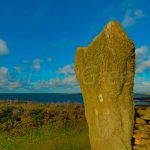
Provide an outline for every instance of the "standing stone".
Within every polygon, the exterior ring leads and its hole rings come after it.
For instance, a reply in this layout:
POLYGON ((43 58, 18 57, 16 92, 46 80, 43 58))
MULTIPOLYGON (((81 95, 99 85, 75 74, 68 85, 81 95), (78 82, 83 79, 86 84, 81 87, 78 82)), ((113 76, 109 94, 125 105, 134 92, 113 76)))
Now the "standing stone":
POLYGON ((135 63, 135 48, 134 44, 127 35, 121 27, 118 22, 110 21, 105 27, 101 33, 92 41, 88 47, 81 47, 77 48, 75 60, 75 70, 77 79, 79 82, 84 100, 85 108, 85 113, 89 128, 89 136, 92 150, 132 150, 131 140, 133 132, 134 120, 133 88, 134 83, 135 63))

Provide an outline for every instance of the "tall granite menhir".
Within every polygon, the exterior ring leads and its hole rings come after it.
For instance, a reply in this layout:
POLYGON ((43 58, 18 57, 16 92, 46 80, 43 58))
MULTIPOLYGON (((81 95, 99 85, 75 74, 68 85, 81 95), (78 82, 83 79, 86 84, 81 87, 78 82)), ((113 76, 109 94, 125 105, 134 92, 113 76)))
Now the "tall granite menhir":
POLYGON ((134 122, 134 112, 133 95, 133 91, 135 68, 135 48, 134 44, 121 27, 118 22, 110 21, 105 27, 101 33, 92 41, 88 47, 81 47, 77 48, 75 60, 75 68, 76 76, 81 88, 85 106, 85 113, 89 128, 89 136, 92 150, 132 150, 132 138, 134 122))

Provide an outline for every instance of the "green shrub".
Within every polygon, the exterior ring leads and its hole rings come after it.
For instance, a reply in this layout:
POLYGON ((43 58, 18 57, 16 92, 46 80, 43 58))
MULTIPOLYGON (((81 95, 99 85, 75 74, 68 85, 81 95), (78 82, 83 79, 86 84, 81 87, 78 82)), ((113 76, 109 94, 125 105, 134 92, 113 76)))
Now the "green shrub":
POLYGON ((16 120, 16 116, 14 116, 13 112, 15 112, 13 111, 17 109, 16 108, 12 106, 7 106, 1 109, 0 118, 0 125, 2 126, 0 126, 2 130, 6 130, 7 131, 11 130, 14 126, 15 120, 16 120))
POLYGON ((33 109, 30 113, 31 119, 32 117, 33 125, 38 127, 39 126, 43 125, 44 115, 44 110, 42 109, 33 109))

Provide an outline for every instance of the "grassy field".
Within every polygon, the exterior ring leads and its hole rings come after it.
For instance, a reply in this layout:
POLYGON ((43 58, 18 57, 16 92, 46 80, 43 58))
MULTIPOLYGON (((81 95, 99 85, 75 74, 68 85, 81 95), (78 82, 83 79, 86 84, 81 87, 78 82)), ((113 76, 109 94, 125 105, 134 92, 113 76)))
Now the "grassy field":
POLYGON ((70 103, 62 104, 44 104, 22 103, 11 103, 1 102, 0 105, 0 150, 90 150, 88 135, 87 124, 84 115, 84 107, 79 104, 68 104, 70 103))

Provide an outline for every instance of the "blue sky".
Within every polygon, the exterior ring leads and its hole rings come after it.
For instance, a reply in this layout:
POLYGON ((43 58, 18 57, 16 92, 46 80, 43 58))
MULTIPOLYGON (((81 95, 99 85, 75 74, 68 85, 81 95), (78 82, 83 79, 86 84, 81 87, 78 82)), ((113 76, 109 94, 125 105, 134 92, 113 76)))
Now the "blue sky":
POLYGON ((134 42, 136 46, 137 59, 135 83, 135 92, 150 92, 150 15, 149 11, 150 7, 148 0, 104 0, 106 1, 98 0, 21 0, 7 0, 3 1, 0 1, 0 73, 0 92, 70 92, 72 93, 81 91, 75 78, 73 66, 76 48, 79 46, 87 46, 95 36, 99 34, 108 21, 113 19, 119 21, 125 30, 134 42))

